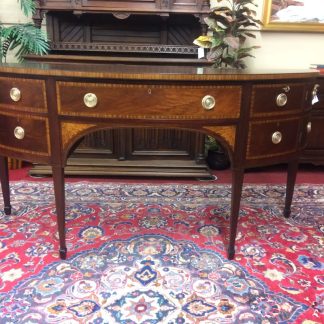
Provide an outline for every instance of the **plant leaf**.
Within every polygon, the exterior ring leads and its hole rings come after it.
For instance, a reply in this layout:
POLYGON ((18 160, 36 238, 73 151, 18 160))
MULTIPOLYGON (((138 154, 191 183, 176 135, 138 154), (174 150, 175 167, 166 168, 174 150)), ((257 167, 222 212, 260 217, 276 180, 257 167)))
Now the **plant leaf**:
POLYGON ((32 15, 35 11, 36 10, 36 6, 34 0, 18 0, 18 2, 20 2, 21 9, 26 16, 32 15))
POLYGON ((208 35, 202 35, 204 36, 200 36, 193 41, 194 44, 204 48, 210 48, 212 47, 213 37, 208 35))
POLYGON ((211 17, 206 17, 205 16, 204 21, 209 28, 212 29, 216 29, 217 27, 217 23, 215 19, 211 17))
POLYGON ((214 14, 213 17, 216 21, 216 22, 221 24, 222 25, 226 28, 228 28, 230 25, 230 21, 225 16, 217 14, 214 14))
POLYGON ((223 53, 223 48, 221 47, 216 47, 218 48, 214 48, 210 50, 207 54, 207 56, 206 56, 208 61, 214 61, 220 58, 221 58, 221 57, 223 53))
POLYGON ((232 48, 234 49, 238 49, 240 44, 239 37, 236 37, 230 36, 228 37, 224 37, 224 42, 232 48))
POLYGON ((223 41, 223 39, 224 38, 220 37, 219 38, 213 37, 212 41, 211 48, 213 48, 217 47, 221 45, 223 41))
POLYGON ((16 48, 19 48, 15 56, 16 56, 19 61, 22 61, 24 55, 31 54, 42 55, 47 53, 49 49, 49 45, 47 41, 46 37, 43 31, 33 25, 34 24, 24 24, 12 26, 7 28, 3 34, 3 39, 9 43, 8 49, 12 50, 16 48))

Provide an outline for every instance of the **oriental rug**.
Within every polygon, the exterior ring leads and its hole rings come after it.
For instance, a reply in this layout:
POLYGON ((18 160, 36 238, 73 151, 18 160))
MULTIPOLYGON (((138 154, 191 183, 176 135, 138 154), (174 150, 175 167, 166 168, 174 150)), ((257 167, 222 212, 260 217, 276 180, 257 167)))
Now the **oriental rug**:
POLYGON ((229 185, 209 184, 138 184, 95 182, 66 183, 67 236, 68 260, 59 260, 53 189, 51 182, 26 182, 11 183, 13 215, 4 215, 2 200, 0 206, 0 323, 122 323, 126 324, 243 323, 301 323, 306 324, 323 323, 324 275, 323 271, 324 187, 319 185, 296 185, 290 220, 282 217, 285 188, 280 185, 244 185, 234 262, 227 260, 225 250, 227 239, 231 189, 229 185))

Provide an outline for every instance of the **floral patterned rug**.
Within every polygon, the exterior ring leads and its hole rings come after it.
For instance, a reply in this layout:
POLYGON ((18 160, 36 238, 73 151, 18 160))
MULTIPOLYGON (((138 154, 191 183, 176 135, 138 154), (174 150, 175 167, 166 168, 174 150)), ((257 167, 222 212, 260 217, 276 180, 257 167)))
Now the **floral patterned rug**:
POLYGON ((58 239, 56 230, 53 188, 51 182, 13 182, 11 186, 13 212, 11 216, 4 216, 2 200, 0 207, 0 323, 123 323, 127 324, 238 323, 296 323, 311 324, 324 322, 324 248, 324 216, 324 187, 319 185, 296 185, 292 209, 292 216, 289 220, 282 217, 285 187, 276 185, 245 185, 243 191, 235 261, 227 261, 225 249, 228 232, 228 224, 231 189, 229 185, 209 184, 131 184, 96 182, 66 183, 68 260, 63 261, 58 258, 58 239))

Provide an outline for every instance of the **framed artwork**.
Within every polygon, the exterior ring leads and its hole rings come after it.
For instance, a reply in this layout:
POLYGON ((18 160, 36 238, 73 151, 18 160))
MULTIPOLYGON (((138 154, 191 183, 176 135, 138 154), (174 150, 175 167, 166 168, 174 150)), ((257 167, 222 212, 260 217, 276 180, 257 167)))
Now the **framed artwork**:
POLYGON ((324 0, 264 0, 263 25, 263 30, 283 31, 316 32, 324 32, 324 0))

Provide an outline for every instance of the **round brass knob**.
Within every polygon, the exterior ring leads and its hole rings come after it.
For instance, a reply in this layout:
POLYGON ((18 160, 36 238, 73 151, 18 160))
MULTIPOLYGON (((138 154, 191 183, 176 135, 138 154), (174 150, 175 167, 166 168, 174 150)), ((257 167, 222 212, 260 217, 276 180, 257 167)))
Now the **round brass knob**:
POLYGON ((276 98, 276 103, 278 107, 282 107, 286 105, 288 98, 286 94, 284 93, 279 94, 276 98))
POLYGON ((25 130, 22 127, 18 126, 14 129, 14 136, 18 139, 20 140, 24 138, 25 134, 25 130))
POLYGON ((272 136, 272 143, 275 144, 279 144, 282 140, 282 133, 279 131, 277 131, 273 133, 272 136))
POLYGON ((85 94, 83 99, 84 101, 85 106, 89 108, 93 108, 97 105, 98 101, 98 100, 97 96, 93 93, 89 93, 85 94))
POLYGON ((202 101, 202 105, 205 110, 210 110, 214 108, 216 103, 216 101, 214 97, 210 95, 207 95, 203 97, 202 101))
POLYGON ((307 133, 310 133, 311 132, 312 124, 311 122, 308 122, 306 127, 307 131, 307 133))
POLYGON ((16 89, 15 87, 10 90, 10 95, 11 99, 15 102, 18 102, 21 98, 21 92, 17 87, 16 89))

